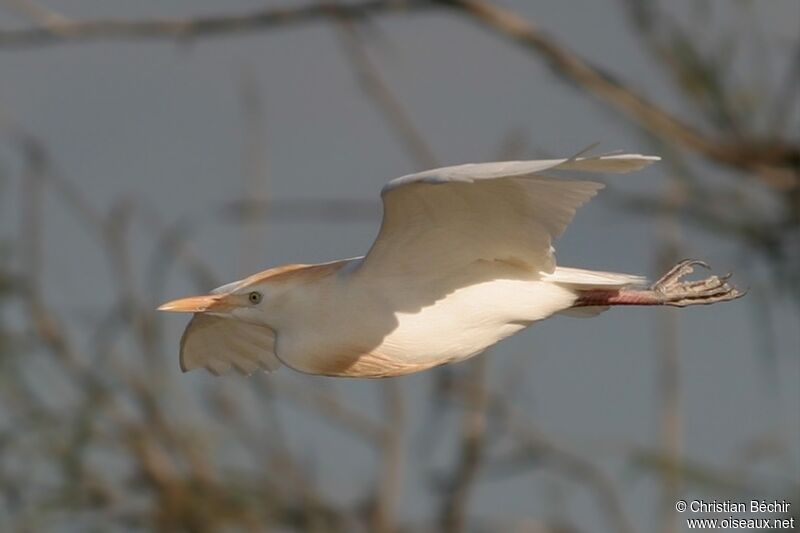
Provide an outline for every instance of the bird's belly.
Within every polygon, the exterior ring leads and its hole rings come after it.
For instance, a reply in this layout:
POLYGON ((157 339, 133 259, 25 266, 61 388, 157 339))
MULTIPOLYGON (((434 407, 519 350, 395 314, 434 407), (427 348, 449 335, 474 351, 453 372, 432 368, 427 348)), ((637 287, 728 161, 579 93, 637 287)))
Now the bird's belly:
POLYGON ((474 356, 505 338, 518 332, 529 325, 571 305, 575 295, 561 287, 538 281, 510 280, 494 280, 460 289, 435 303, 416 312, 397 312, 398 327, 384 338, 380 351, 398 359, 417 362, 434 361, 438 364, 462 360, 474 356))
POLYGON ((526 321, 508 322, 494 321, 492 316, 484 316, 484 320, 466 321, 459 323, 453 323, 453 318, 433 310, 415 315, 399 315, 399 324, 397 329, 385 337, 377 351, 391 359, 416 364, 429 366, 464 360, 478 354, 503 339, 525 328, 530 322, 526 321))
POLYGON ((570 306, 574 300, 574 293, 548 282, 523 280, 492 280, 460 288, 437 300, 418 306, 400 298, 366 304, 360 301, 358 308, 349 308, 346 303, 322 321, 308 321, 304 332, 298 331, 285 340, 278 333, 278 355, 296 369, 312 373, 341 376, 380 377, 407 374, 450 362, 461 361, 477 354, 534 322, 570 306))

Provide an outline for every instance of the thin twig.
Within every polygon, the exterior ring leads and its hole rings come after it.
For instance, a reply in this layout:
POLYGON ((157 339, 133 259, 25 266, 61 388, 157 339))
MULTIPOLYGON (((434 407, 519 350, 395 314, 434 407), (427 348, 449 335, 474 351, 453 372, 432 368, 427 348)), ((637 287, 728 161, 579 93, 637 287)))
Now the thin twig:
POLYGON ((0 31, 0 48, 23 48, 69 43, 115 40, 157 40, 180 41, 245 33, 333 18, 348 18, 355 19, 383 12, 397 12, 434 6, 429 0, 364 0, 359 2, 337 4, 330 2, 321 2, 300 6, 261 9, 239 14, 230 14, 215 16, 141 20, 107 19, 51 23, 29 29, 0 31))
POLYGON ((372 520, 372 530, 384 533, 390 533, 397 530, 397 508, 399 499, 401 495, 405 476, 407 419, 405 405, 404 391, 400 380, 392 379, 380 383, 384 396, 385 409, 383 434, 381 441, 381 466, 378 470, 378 484, 376 498, 372 520))
POLYGON ((468 386, 463 388, 464 404, 459 456, 451 479, 447 480, 445 495, 441 510, 440 522, 443 531, 454 533, 465 531, 467 527, 467 514, 470 507, 470 495, 475 484, 484 454, 488 402, 489 396, 486 382, 487 366, 487 354, 483 354, 469 363, 471 367, 468 386))
MULTIPOLYGON (((241 84, 241 101, 242 113, 245 123, 245 145, 243 153, 243 167, 244 179, 243 198, 248 202, 267 203, 269 186, 269 167, 267 157, 267 137, 265 125, 265 113, 260 85, 252 72, 247 71, 241 84)), ((248 211, 243 215, 242 234, 241 268, 244 273, 254 268, 261 255, 255 252, 262 248, 265 242, 264 233, 265 225, 248 211)))
POLYGON ((2 0, 3 6, 20 14, 33 21, 43 25, 56 25, 71 22, 69 18, 60 13, 55 11, 48 7, 45 7, 32 0, 2 0))
MULTIPOLYGON (((509 401, 506 395, 489 390, 485 392, 488 403, 488 410, 491 420, 523 447, 524 451, 537 461, 545 461, 567 474, 582 480, 593 493, 607 519, 611 530, 623 533, 631 533, 635 532, 632 522, 622 503, 618 490, 612 480, 598 467, 577 453, 558 443, 533 427, 519 411, 509 401)), ((473 386, 468 381, 455 381, 455 390, 465 387, 469 389, 473 386)))
MULTIPOLYGON (((659 511, 663 533, 676 533, 680 530, 679 517, 674 508, 681 492, 681 478, 678 466, 682 453, 683 427, 680 381, 680 355, 678 343, 678 316, 671 310, 662 310, 656 324, 659 342, 655 346, 659 360, 658 378, 660 391, 660 403, 661 443, 664 455, 673 466, 664 470, 659 511)), ((666 271, 680 260, 681 237, 678 222, 673 213, 667 212, 660 216, 660 237, 662 248, 659 259, 659 272, 666 271)), ((683 204, 685 191, 680 179, 673 177, 669 182, 665 194, 666 201, 670 206, 683 204)), ((680 169, 674 168, 673 176, 680 169)))
POLYGON ((484 0, 449 0, 445 3, 468 15, 482 26, 520 45, 533 53, 546 59, 555 73, 598 97, 654 134, 671 142, 675 142, 721 164, 743 170, 758 170, 770 185, 781 188, 797 187, 799 178, 796 168, 800 162, 800 147, 773 141, 752 141, 744 142, 713 139, 693 126, 666 111, 625 85, 617 81, 608 73, 593 65, 559 43, 543 31, 513 12, 484 0))
POLYGON ((439 166, 432 149, 412 120, 408 111, 400 99, 395 96, 393 90, 370 59, 358 33, 358 28, 348 19, 342 18, 339 25, 343 46, 352 67, 361 86, 368 96, 374 101, 388 123, 397 134, 412 158, 420 168, 431 168, 439 166))
POLYGON ((390 12, 414 12, 440 7, 448 7, 466 15, 479 24, 546 60, 558 76, 595 95, 654 134, 679 144, 725 166, 756 173, 770 186, 780 189, 796 188, 800 179, 800 147, 790 142, 772 139, 742 139, 714 138, 647 99, 628 86, 616 80, 608 73, 586 61, 516 13, 484 0, 365 0, 360 2, 338 4, 325 2, 297 7, 264 9, 242 14, 176 19, 130 20, 114 19, 56 23, 34 28, 0 32, 0 48, 27 47, 73 42, 132 39, 187 40, 258 31, 324 20, 353 20, 390 12))
POLYGON ((280 396, 303 408, 320 415, 344 429, 350 431, 354 434, 364 438, 367 442, 379 447, 384 437, 384 430, 381 424, 372 420, 367 416, 349 407, 339 399, 339 397, 330 391, 319 388, 312 389, 282 380, 276 380, 270 383, 270 388, 274 389, 280 396))

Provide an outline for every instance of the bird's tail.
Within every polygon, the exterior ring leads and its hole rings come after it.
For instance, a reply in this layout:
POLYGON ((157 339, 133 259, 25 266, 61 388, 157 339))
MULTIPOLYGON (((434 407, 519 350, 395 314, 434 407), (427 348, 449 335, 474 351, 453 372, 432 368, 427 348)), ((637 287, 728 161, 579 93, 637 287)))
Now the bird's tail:
POLYGON ((553 273, 543 275, 543 280, 552 282, 582 290, 595 288, 600 289, 611 289, 645 285, 647 282, 646 278, 642 276, 620 273, 586 270, 567 267, 557 267, 553 273))

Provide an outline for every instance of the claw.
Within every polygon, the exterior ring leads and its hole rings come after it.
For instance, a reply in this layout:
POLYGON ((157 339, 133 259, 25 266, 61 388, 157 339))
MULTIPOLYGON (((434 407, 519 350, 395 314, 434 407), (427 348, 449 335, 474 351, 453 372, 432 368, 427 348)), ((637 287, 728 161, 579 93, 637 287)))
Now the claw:
POLYGON ((653 285, 653 289, 657 290, 661 290, 677 283, 680 279, 693 272, 696 265, 706 269, 710 269, 710 266, 705 262, 697 260, 686 259, 681 261, 672 268, 653 285))
POLYGON ((692 267, 697 266, 710 270, 711 267, 705 262, 700 260, 688 259, 684 259, 677 264, 676 267, 673 267, 673 270, 677 268, 687 268, 689 269, 687 273, 692 271, 692 267))
POLYGON ((726 282, 732 277, 731 272, 721 277, 713 275, 701 280, 689 281, 679 281, 685 276, 692 273, 696 265, 706 269, 710 269, 709 265, 703 261, 693 260, 683 260, 676 265, 654 284, 651 289, 658 297, 664 305, 683 307, 690 305, 707 304, 736 299, 742 297, 747 291, 742 292, 731 286, 726 282))

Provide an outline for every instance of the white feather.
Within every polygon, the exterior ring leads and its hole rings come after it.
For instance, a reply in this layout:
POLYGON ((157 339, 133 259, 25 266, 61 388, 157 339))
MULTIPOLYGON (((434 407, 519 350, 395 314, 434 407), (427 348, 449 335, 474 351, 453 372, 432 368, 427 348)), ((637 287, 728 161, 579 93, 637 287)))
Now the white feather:
MULTIPOLYGON (((239 309, 239 318, 195 314, 181 341, 181 369, 204 367, 217 375, 233 367, 246 374, 258 369, 275 370, 282 362, 298 370, 318 374, 366 377, 397 375, 468 358, 537 321, 570 309, 583 288, 618 288, 645 283, 641 276, 556 267, 552 241, 564 232, 577 210, 602 188, 603 184, 544 176, 540 173, 563 170, 629 173, 659 159, 634 153, 587 158, 474 164, 443 168, 398 178, 383 188, 384 214, 380 232, 366 257, 319 265, 298 265, 270 270, 216 290, 216 296, 257 284, 264 301, 258 308, 239 309), (254 325, 256 319, 271 327, 254 325)), ((583 315, 601 312, 602 307, 577 311, 583 315)))
POLYGON ((527 326, 573 306, 579 287, 620 287, 644 281, 632 275, 556 268, 551 242, 565 230, 578 208, 596 194, 603 184, 541 176, 539 172, 557 170, 628 172, 651 163, 659 158, 636 155, 615 155, 596 158, 478 164, 444 168, 398 178, 383 188, 384 216, 379 235, 365 258, 352 260, 334 276, 283 291, 278 306, 271 309, 267 320, 278 330, 278 354, 283 362, 301 371, 326 374, 368 376, 393 375, 470 357, 527 326))
POLYGON ((270 328, 229 318, 199 313, 194 315, 187 327, 181 340, 180 359, 180 367, 184 372, 197 368, 206 368, 215 375, 223 374, 233 367, 242 374, 249 375, 257 370, 274 371, 281 365, 274 352, 274 334, 270 328))
POLYGON ((554 178, 541 175, 543 171, 566 170, 609 172, 629 172, 650 164, 659 158, 632 154, 588 158, 472 164, 447 167, 401 177, 389 182, 383 190, 384 215, 380 233, 365 259, 362 270, 375 270, 378 275, 402 274, 423 275, 440 269, 466 265, 477 260, 499 260, 525 264, 532 270, 551 273, 556 268, 551 245, 553 239, 561 235, 574 216, 576 209, 593 197, 604 184, 554 178))
POLYGON ((583 289, 600 288, 620 288, 631 286, 645 285, 647 281, 646 277, 637 275, 600 271, 596 271, 567 267, 562 267, 558 266, 554 271, 543 276, 543 280, 583 289))

